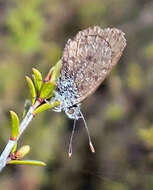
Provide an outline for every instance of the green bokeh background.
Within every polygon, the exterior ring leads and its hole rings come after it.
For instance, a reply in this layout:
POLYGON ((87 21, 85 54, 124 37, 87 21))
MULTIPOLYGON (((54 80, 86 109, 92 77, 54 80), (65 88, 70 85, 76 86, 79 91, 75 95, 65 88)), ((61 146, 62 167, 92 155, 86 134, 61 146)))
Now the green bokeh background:
POLYGON ((10 134, 10 123, 9 110, 13 110, 17 112, 21 118, 24 106, 25 99, 29 97, 28 87, 25 80, 25 75, 32 75, 32 67, 39 69, 45 76, 51 67, 60 59, 64 45, 68 39, 74 36, 78 31, 97 24, 103 28, 108 27, 116 27, 122 29, 126 34, 127 42, 127 46, 121 59, 116 67, 94 94, 83 103, 82 110, 87 121, 89 128, 96 150, 95 154, 90 153, 87 136, 81 120, 77 122, 77 129, 74 140, 73 147, 73 156, 70 160, 67 155, 68 145, 73 123, 62 113, 57 113, 50 111, 42 113, 35 118, 20 140, 20 145, 27 144, 31 145, 31 151, 27 158, 41 160, 47 163, 45 168, 30 166, 9 166, 0 174, 0 190, 102 190, 153 190, 153 97, 153 0, 143 0, 44 0, 1 0, 0 3, 0 150, 2 151, 7 141, 10 134))

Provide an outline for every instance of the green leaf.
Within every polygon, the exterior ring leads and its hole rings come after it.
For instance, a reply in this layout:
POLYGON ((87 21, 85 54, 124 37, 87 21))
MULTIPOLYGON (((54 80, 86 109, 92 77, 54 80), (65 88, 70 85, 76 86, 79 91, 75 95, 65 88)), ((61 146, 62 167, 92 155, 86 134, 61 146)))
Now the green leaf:
POLYGON ((34 74, 32 74, 32 76, 35 88, 37 89, 37 87, 35 86, 37 86, 36 82, 36 78, 34 74))
POLYGON ((30 90, 31 98, 32 106, 35 102, 36 98, 36 92, 33 82, 30 77, 26 76, 26 79, 30 90))
POLYGON ((25 145, 21 147, 15 154, 15 156, 18 158, 16 159, 21 159, 22 158, 29 153, 30 149, 30 146, 29 145, 25 145))
POLYGON ((47 103, 40 105, 38 108, 37 107, 33 113, 35 115, 42 112, 47 110, 51 108, 52 106, 48 103, 47 103))
POLYGON ((55 103, 47 103, 43 104, 37 108, 35 110, 33 113, 35 115, 42 112, 52 108, 55 107, 59 106, 60 104, 60 102, 58 101, 53 102, 55 103))
POLYGON ((54 65, 53 68, 52 66, 48 73, 45 79, 45 81, 49 81, 51 79, 52 73, 55 67, 54 65))
POLYGON ((39 93, 42 86, 43 82, 41 73, 36 69, 34 68, 32 69, 33 71, 33 73, 35 77, 34 81, 35 79, 35 82, 36 88, 39 93))
POLYGON ((31 160, 12 160, 7 163, 8 164, 12 164, 17 165, 15 164, 20 165, 28 165, 41 166, 46 166, 46 163, 42 162, 43 161, 31 160))
POLYGON ((17 147, 17 143, 16 143, 13 148, 11 152, 12 153, 14 153, 16 151, 17 147))
POLYGON ((53 94, 53 91, 55 88, 56 87, 54 83, 50 81, 46 81, 48 82, 43 83, 40 93, 40 96, 38 96, 42 99, 46 99, 50 98, 53 94))
POLYGON ((11 119, 11 127, 12 125, 11 135, 10 139, 12 140, 16 140, 17 136, 18 138, 19 132, 19 119, 17 115, 14 111, 10 111, 11 119))
POLYGON ((23 119, 25 117, 28 111, 31 106, 31 103, 29 99, 27 99, 26 101, 25 99, 24 109, 22 117, 23 119))
POLYGON ((50 81, 55 82, 56 83, 60 73, 61 65, 61 60, 59 60, 54 67, 54 71, 53 69, 50 81))

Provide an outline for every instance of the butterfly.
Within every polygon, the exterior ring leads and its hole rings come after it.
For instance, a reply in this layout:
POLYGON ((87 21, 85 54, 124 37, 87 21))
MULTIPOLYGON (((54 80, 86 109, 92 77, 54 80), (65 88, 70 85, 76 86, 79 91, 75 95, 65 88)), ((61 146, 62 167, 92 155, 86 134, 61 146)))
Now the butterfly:
POLYGON ((121 30, 114 28, 110 28, 102 29, 98 26, 94 26, 81 31, 77 33, 77 34, 73 39, 69 39, 66 44, 63 53, 62 59, 62 64, 55 94, 55 99, 60 101, 60 106, 53 110, 59 112, 64 111, 69 118, 74 120, 73 130, 70 141, 69 150, 69 155, 71 158, 72 152, 72 140, 74 133, 76 122, 79 118, 83 119, 88 135, 89 140, 89 144, 92 152, 95 151, 90 137, 86 122, 82 113, 80 109, 81 104, 84 100, 95 92, 99 85, 103 82, 106 77, 117 63, 123 52, 126 46, 126 42, 125 35, 121 30))

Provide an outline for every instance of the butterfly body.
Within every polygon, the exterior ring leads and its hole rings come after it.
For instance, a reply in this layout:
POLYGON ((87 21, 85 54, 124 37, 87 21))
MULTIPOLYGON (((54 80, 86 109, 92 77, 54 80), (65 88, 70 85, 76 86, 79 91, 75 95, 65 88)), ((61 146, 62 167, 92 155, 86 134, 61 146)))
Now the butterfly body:
POLYGON ((78 120, 81 116, 80 115, 80 107, 81 103, 76 103, 76 99, 78 98, 77 91, 77 89, 73 83, 73 79, 70 79, 70 78, 64 82, 62 80, 60 76, 58 80, 58 84, 57 91, 55 93, 55 99, 61 102, 59 107, 58 107, 53 111, 59 112, 64 111, 69 118, 72 119, 78 120))

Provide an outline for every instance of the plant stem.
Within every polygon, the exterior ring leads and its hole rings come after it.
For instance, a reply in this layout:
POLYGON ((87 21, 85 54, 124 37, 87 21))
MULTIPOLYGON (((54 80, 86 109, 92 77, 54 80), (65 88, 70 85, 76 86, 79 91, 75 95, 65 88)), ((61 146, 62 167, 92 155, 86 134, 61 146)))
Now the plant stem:
POLYGON ((2 170, 6 165, 9 159, 9 156, 14 146, 17 142, 23 133, 26 128, 27 128, 29 124, 32 120, 34 116, 33 115, 34 110, 40 105, 40 102, 38 101, 37 100, 33 106, 31 106, 22 122, 21 123, 19 129, 19 134, 16 140, 9 140, 3 151, 0 156, 0 173, 2 170))

